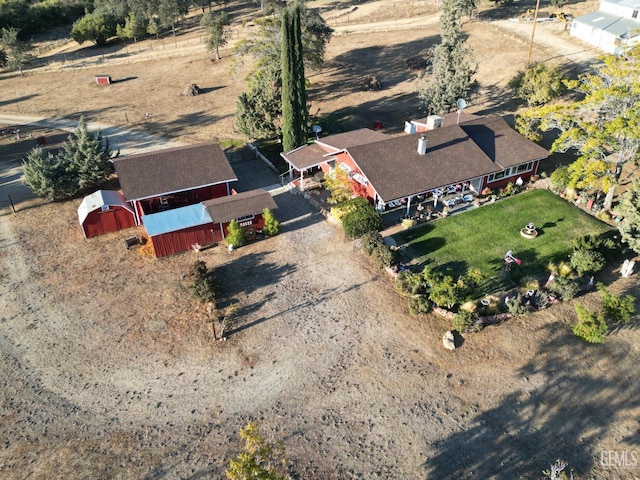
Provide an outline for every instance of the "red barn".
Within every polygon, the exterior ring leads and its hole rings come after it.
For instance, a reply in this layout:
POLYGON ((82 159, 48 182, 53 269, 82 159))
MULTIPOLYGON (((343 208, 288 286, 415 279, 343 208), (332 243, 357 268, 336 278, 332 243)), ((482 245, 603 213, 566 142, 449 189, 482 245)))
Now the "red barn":
POLYGON ((127 200, 132 203, 138 224, 142 223, 142 216, 191 205, 215 198, 231 195, 230 182, 238 180, 223 150, 218 144, 208 143, 161 150, 114 159, 114 164, 122 190, 127 200))
POLYGON ((223 240, 227 233, 227 227, 230 222, 235 219, 245 228, 262 229, 264 224, 262 213, 266 207, 272 210, 278 207, 269 192, 260 189, 218 198, 201 203, 151 214, 144 215, 143 220, 145 228, 153 245, 155 256, 159 258, 193 249, 196 245, 207 246, 223 240))
POLYGON ((117 231, 132 227, 136 225, 134 212, 131 206, 125 199, 124 195, 118 191, 104 190, 99 190, 85 197, 78 208, 78 212, 79 222, 86 238, 100 235, 105 233, 117 231))

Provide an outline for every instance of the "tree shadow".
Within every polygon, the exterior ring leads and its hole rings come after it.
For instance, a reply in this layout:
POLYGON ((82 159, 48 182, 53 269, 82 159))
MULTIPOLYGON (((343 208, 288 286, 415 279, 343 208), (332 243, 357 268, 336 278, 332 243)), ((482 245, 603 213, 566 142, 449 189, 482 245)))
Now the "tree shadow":
MULTIPOLYGON (((640 383, 634 381, 632 373, 623 368, 594 374, 583 367, 593 364, 594 356, 606 356, 611 365, 628 365, 628 345, 623 342, 612 345, 593 346, 581 342, 569 333, 565 325, 555 321, 542 327, 545 337, 532 359, 518 371, 522 379, 521 384, 503 398, 498 405, 475 416, 463 430, 449 436, 436 444, 436 454, 425 463, 430 478, 478 478, 488 478, 510 480, 516 478, 530 478, 561 457, 580 473, 586 474, 595 467, 601 453, 596 450, 602 440, 619 432, 621 423, 637 417, 640 406, 640 383)), ((618 441, 636 446, 640 444, 640 434, 637 429, 618 441)))

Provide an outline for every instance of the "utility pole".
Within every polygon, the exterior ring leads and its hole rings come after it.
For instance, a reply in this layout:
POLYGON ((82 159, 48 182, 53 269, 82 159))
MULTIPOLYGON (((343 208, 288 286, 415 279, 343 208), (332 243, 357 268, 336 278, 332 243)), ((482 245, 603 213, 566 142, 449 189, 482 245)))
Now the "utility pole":
POLYGON ((540 2, 540 0, 537 0, 534 14, 532 31, 531 36, 528 52, 527 66, 531 63, 532 50, 535 32, 536 27, 540 2))

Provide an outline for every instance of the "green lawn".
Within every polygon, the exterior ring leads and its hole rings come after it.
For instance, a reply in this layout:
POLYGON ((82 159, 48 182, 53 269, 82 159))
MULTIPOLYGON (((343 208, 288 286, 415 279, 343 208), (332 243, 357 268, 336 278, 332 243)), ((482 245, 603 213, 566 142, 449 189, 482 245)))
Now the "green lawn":
POLYGON ((419 264, 451 269, 455 274, 463 274, 470 268, 477 268, 488 274, 499 272, 503 266, 505 253, 510 249, 522 262, 521 266, 513 266, 512 275, 515 279, 545 271, 549 262, 567 261, 572 249, 572 239, 587 234, 601 234, 612 230, 609 226, 584 212, 546 190, 534 190, 456 215, 434 221, 393 236, 398 245, 407 244, 406 255, 419 264), (524 239, 519 230, 532 221, 540 234, 534 239, 524 239))

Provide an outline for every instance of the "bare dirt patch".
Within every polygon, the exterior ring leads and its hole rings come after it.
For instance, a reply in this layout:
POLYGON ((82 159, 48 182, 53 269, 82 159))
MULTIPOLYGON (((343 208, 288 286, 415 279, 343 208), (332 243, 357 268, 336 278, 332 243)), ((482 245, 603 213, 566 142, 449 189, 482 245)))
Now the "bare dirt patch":
MULTIPOLYGON (((276 196, 284 233, 229 254, 222 246, 156 261, 125 249, 122 241, 136 230, 84 240, 76 220, 77 201, 47 204, 25 197, 14 216, 6 207, 0 220, 0 344, 2 384, 0 391, 0 472, 3 478, 219 478, 238 444, 237 432, 250 418, 258 421, 269 435, 284 442, 298 478, 533 478, 558 457, 566 458, 586 478, 638 478, 638 467, 601 464, 601 452, 637 451, 639 439, 638 329, 631 327, 613 333, 602 348, 578 342, 567 329, 574 318, 572 303, 517 319, 467 337, 461 349, 449 353, 441 347, 441 335, 451 325, 437 317, 412 318, 386 275, 368 265, 357 250, 302 197, 286 193, 276 196), (221 281, 226 299, 240 302, 241 317, 226 342, 215 342, 204 310, 191 297, 184 275, 196 259, 204 259, 221 281)), ((204 54, 135 63, 29 75, 26 79, 2 77, 2 113, 86 116, 188 141, 231 137, 232 96, 242 89, 239 80, 222 75, 230 59, 214 65, 204 54), (97 72, 128 80, 101 89, 92 80, 97 72), (180 95, 189 83, 214 90, 194 98, 180 95)), ((415 98, 409 93, 416 74, 406 71, 403 58, 424 52, 436 33, 404 32, 337 36, 330 45, 328 70, 312 79, 314 108, 366 127, 379 118, 392 125, 414 111, 415 98), (364 92, 355 79, 376 74, 384 89, 364 92)), ((510 69, 527 44, 503 40, 498 31, 470 24, 470 39, 480 45, 493 41, 481 66, 488 108, 499 108, 510 69)), ((2 197, 15 183, 20 154, 6 138, 15 156, 2 155, 2 197)), ((640 295, 634 278, 615 282, 613 290, 640 295)), ((592 293, 578 300, 593 309, 599 302, 592 293)), ((31 146, 41 131, 33 130, 23 147, 31 146)))

